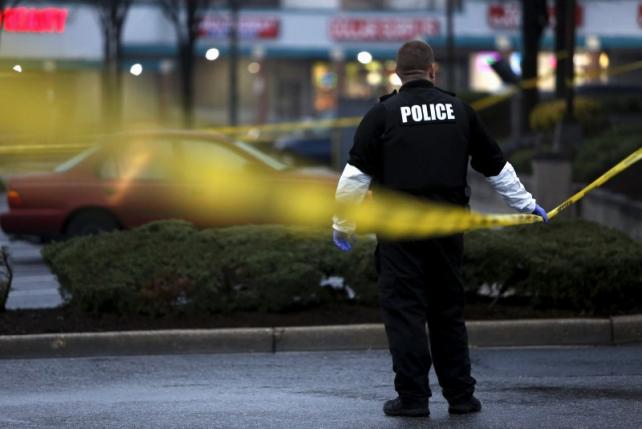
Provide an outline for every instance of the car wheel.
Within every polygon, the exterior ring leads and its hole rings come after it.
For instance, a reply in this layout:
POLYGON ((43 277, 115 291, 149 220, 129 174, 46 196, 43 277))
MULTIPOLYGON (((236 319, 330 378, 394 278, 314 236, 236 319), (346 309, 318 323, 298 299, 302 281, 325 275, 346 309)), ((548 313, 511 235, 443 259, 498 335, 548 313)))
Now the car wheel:
POLYGON ((119 229, 119 223, 110 213, 100 210, 87 210, 75 214, 69 221, 65 230, 66 237, 72 237, 90 235, 96 234, 102 232, 107 232, 119 229))

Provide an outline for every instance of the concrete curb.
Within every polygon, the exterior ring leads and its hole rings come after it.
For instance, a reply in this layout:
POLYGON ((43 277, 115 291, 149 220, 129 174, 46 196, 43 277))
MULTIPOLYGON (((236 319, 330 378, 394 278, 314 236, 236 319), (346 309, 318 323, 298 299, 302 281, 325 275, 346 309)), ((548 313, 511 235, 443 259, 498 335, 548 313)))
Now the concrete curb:
POLYGON ((609 319, 534 319, 533 320, 487 321, 471 322, 467 324, 469 332, 469 344, 476 346, 524 346, 547 345, 600 345, 613 343, 611 323, 609 319))
MULTIPOLYGON (((356 325, 198 330, 127 331, 121 332, 49 334, 0 336, 0 358, 57 357, 196 353, 234 353, 341 350, 387 349, 387 341, 383 324, 363 324, 356 325)), ((470 345, 478 347, 499 346, 611 345, 642 341, 642 315, 597 319, 546 319, 498 321, 474 321, 468 323, 470 345)))
POLYGON ((360 325, 350 325, 303 327, 275 328, 275 352, 290 351, 348 350, 387 349, 387 339, 383 325, 379 324, 362 324, 360 325))
POLYGON ((630 316, 623 316, 611 317, 611 321, 613 330, 613 343, 618 344, 642 341, 642 315, 632 315, 630 316))
POLYGON ((222 353, 245 352, 273 352, 273 330, 269 328, 251 329, 184 330, 106 332, 102 333, 82 333, 0 336, 0 358, 23 357, 53 357, 152 354, 185 353, 222 353))

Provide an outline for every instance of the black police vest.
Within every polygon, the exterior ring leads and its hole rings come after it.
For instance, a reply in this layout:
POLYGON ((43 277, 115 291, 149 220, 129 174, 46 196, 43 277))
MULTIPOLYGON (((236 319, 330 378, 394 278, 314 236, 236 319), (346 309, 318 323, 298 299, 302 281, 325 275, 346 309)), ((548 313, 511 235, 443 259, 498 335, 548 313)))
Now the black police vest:
POLYGON ((463 103, 451 94, 431 86, 417 86, 407 88, 396 94, 381 99, 386 111, 386 125, 381 144, 381 164, 378 180, 380 185, 395 190, 435 200, 464 205, 468 203, 469 191, 466 178, 467 174, 469 150, 469 118, 463 103))

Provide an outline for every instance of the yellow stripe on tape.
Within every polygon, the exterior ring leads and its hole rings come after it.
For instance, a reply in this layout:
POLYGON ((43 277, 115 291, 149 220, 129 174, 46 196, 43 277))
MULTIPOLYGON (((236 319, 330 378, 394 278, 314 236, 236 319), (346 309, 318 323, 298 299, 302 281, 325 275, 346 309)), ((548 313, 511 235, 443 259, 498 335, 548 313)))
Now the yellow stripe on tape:
POLYGON ((65 152, 73 150, 79 150, 87 148, 91 146, 87 144, 29 144, 25 145, 0 145, 0 154, 20 154, 34 152, 50 153, 49 152, 61 151, 65 152))
MULTIPOLYGON (((530 214, 484 214, 467 210, 463 208, 419 201, 401 196, 393 196, 385 194, 377 204, 378 196, 374 199, 375 207, 369 207, 368 202, 362 205, 344 209, 338 213, 348 219, 353 220, 364 230, 378 233, 384 236, 395 238, 412 238, 440 236, 468 232, 474 230, 513 226, 537 223, 542 221, 541 217, 530 214), (375 208, 378 213, 377 217, 372 216, 375 208)), ((553 218, 571 205, 579 201, 591 191, 627 169, 642 159, 642 146, 606 172, 590 184, 548 213, 549 218, 553 218)))
POLYGON ((642 159, 642 146, 599 177, 597 179, 569 198, 548 213, 549 218, 553 218, 568 207, 582 199, 587 193, 596 188, 599 187, 618 174, 624 171, 634 164, 642 159))

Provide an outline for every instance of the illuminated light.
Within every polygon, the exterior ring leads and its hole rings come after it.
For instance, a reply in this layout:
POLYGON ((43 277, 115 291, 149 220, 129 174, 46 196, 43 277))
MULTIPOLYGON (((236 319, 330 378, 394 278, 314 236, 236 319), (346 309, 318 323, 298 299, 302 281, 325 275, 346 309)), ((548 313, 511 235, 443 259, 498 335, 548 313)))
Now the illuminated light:
POLYGON ((575 66, 585 67, 589 65, 590 61, 590 60, 587 54, 583 54, 579 53, 574 55, 573 62, 575 66))
POLYGON ((159 64, 159 69, 162 74, 169 74, 174 68, 174 63, 172 60, 168 59, 163 59, 159 64))
POLYGON ((365 65, 365 64, 369 64, 372 60, 373 58, 371 53, 367 51, 362 51, 357 54, 357 58, 358 62, 365 65))
POLYGON ((381 73, 377 72, 369 72, 366 76, 366 81, 367 81, 369 85, 376 86, 382 83, 382 77, 381 73))
POLYGON ((259 138, 261 133, 259 129, 257 128, 253 128, 248 131, 247 136, 248 138, 253 139, 255 140, 259 138))
POLYGON ((261 65, 257 62, 251 62, 248 66, 248 72, 252 74, 255 74, 259 72, 261 68, 261 65))
POLYGON ((604 52, 602 52, 599 56, 598 61, 601 68, 605 69, 609 67, 609 59, 608 55, 604 52))
POLYGON ((510 38, 505 35, 498 35, 495 40, 495 44, 498 49, 502 51, 507 51, 511 49, 512 48, 512 44, 510 38))
POLYGON ((517 52, 512 52, 509 58, 509 63, 512 71, 517 75, 521 75, 521 57, 522 59, 521 53, 517 52))
POLYGON ((256 45, 252 50, 252 56, 254 59, 261 60, 265 58, 266 54, 266 50, 264 46, 262 45, 256 45))
POLYGON ((337 46, 333 46, 330 51, 330 57, 332 61, 336 62, 340 62, 344 60, 345 58, 345 53, 343 49, 341 47, 337 46))
POLYGON ((400 77, 395 73, 394 73, 389 76, 389 83, 394 86, 400 86, 402 85, 402 81, 400 77))
POLYGON ((68 15, 68 10, 65 8, 45 7, 47 8, 23 7, 17 7, 13 8, 6 8, 4 12, 0 11, 0 20, 3 24, 2 29, 7 32, 30 33, 64 33, 68 15))
POLYGON ((488 52, 488 51, 478 53, 480 54, 476 57, 477 61, 476 67, 487 70, 492 70, 491 65, 498 61, 503 57, 498 52, 492 51, 488 52))
POLYGON ((132 65, 130 69, 130 73, 134 76, 139 76, 141 75, 143 71, 143 67, 141 64, 137 63, 137 64, 132 65))
POLYGON ((209 61, 214 61, 219 58, 220 54, 220 53, 219 49, 215 48, 211 48, 206 51, 205 58, 209 61))
POLYGON ((15 72, 22 73, 23 69, 22 69, 21 65, 17 64, 19 65, 16 65, 12 68, 15 72))
POLYGON ((599 37, 598 37, 594 35, 588 35, 585 40, 586 46, 588 50, 594 52, 599 51, 601 44, 599 37))

